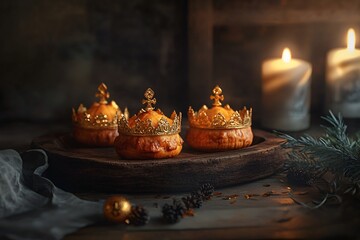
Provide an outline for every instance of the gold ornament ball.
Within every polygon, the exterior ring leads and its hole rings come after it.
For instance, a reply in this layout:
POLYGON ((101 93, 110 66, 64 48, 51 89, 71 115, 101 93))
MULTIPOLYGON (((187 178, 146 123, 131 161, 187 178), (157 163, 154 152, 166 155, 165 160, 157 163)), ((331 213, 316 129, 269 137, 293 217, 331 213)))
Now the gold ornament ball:
POLYGON ((105 218, 110 221, 116 223, 121 223, 125 221, 125 220, 128 216, 131 210, 131 205, 129 201, 125 198, 121 196, 114 196, 107 198, 104 204, 103 210, 105 218))

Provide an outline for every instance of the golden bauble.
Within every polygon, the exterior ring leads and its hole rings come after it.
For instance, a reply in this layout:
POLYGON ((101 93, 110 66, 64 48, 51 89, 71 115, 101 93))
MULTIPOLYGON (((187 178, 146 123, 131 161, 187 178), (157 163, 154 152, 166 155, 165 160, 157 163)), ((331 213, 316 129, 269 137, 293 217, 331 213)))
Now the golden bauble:
POLYGON ((129 201, 125 198, 121 196, 114 196, 107 198, 103 206, 103 210, 105 218, 110 221, 116 223, 123 223, 128 216, 131 210, 131 205, 129 201))

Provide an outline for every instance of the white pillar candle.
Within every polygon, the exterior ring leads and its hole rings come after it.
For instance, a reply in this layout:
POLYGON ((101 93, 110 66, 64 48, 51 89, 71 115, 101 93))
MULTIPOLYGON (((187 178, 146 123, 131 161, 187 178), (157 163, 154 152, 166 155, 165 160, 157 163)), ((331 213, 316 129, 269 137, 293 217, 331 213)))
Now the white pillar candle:
POLYGON ((331 110, 335 113, 340 113, 345 117, 353 118, 360 117, 360 50, 355 49, 355 33, 353 29, 349 29, 347 36, 347 48, 334 49, 330 51, 327 56, 326 86, 326 108, 331 110))
POLYGON ((312 67, 308 62, 297 59, 292 59, 290 50, 286 47, 283 52, 282 59, 271 59, 263 62, 262 67, 262 125, 267 128, 288 131, 296 131, 305 129, 309 127, 310 123, 309 106, 310 108, 310 86, 312 67))

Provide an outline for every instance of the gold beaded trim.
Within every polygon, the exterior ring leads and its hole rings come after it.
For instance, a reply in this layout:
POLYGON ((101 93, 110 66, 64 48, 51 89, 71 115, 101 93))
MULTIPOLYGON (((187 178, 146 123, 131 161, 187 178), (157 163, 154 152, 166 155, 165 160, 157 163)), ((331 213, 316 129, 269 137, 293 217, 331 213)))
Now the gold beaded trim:
POLYGON ((223 114, 217 113, 213 118, 211 120, 203 109, 203 108, 198 111, 200 112, 196 112, 189 106, 188 114, 188 118, 190 127, 209 129, 239 129, 243 128, 250 127, 252 123, 251 118, 252 120, 252 109, 247 110, 245 106, 243 110, 235 111, 227 122, 223 114))
MULTIPOLYGON (((235 111, 227 122, 223 114, 217 113, 214 117, 210 120, 206 112, 208 109, 205 104, 198 112, 195 112, 190 106, 188 112, 188 118, 190 127, 209 129, 239 129, 243 128, 250 127, 252 123, 252 108, 248 109, 244 108, 243 110, 235 111)), ((220 102, 224 100, 224 95, 222 95, 222 89, 217 85, 213 90, 213 95, 210 96, 210 99, 214 101, 213 104, 214 107, 219 107, 223 104, 220 102)), ((228 104, 223 107, 227 110, 232 110, 228 104)))
POLYGON ((127 118, 129 115, 127 108, 126 107, 123 114, 117 104, 113 100, 109 105, 107 99, 111 96, 107 90, 107 86, 102 82, 98 87, 98 92, 94 95, 99 98, 98 104, 103 105, 107 105, 117 110, 117 111, 114 117, 110 117, 105 114, 100 114, 93 116, 87 112, 87 108, 81 103, 76 112, 74 108, 72 110, 72 120, 75 126, 84 128, 97 129, 109 128, 116 129, 118 126, 118 121, 120 114, 127 118))
MULTIPOLYGON (((142 121, 139 119, 135 119, 135 125, 132 127, 129 126, 128 120, 125 115, 121 115, 121 116, 118 122, 118 132, 126 135, 143 136, 150 136, 169 135, 178 134, 181 130, 181 121, 182 117, 181 113, 178 114, 174 111, 171 115, 170 119, 172 120, 172 125, 165 117, 161 117, 156 126, 154 127, 151 120, 147 119, 146 121, 142 121)), ((154 97, 154 91, 149 87, 144 93, 145 99, 141 102, 146 105, 145 109, 141 109, 138 114, 138 115, 149 111, 153 111, 154 108, 153 105, 156 104, 156 100, 154 97)), ((158 108, 156 111, 160 114, 164 114, 158 108)))
POLYGON ((164 117, 160 118, 160 119, 156 127, 152 127, 152 122, 149 118, 145 121, 141 121, 140 119, 135 119, 135 127, 130 127, 127 119, 123 115, 120 119, 118 123, 119 124, 118 128, 118 132, 126 135, 143 136, 150 136, 169 135, 178 134, 181 130, 181 122, 182 116, 180 112, 178 116, 175 111, 174 111, 171 117, 174 123, 170 124, 164 117))

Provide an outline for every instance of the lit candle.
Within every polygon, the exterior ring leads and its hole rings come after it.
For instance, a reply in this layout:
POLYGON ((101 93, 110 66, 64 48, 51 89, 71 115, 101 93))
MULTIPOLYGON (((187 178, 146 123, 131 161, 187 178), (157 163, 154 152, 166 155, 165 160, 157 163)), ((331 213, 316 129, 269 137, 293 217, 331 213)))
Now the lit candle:
POLYGON ((285 48, 282 55, 282 59, 271 59, 264 62, 262 66, 262 125, 267 128, 288 131, 296 131, 305 129, 309 127, 310 121, 309 109, 310 105, 310 81, 312 69, 311 65, 305 61, 291 58, 291 53, 289 49, 285 48))
POLYGON ((326 108, 331 110, 335 113, 340 113, 345 117, 353 118, 360 117, 360 50, 355 48, 355 33, 353 29, 349 29, 347 35, 347 48, 338 49, 334 49, 329 52, 327 58, 326 85, 326 108))

